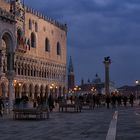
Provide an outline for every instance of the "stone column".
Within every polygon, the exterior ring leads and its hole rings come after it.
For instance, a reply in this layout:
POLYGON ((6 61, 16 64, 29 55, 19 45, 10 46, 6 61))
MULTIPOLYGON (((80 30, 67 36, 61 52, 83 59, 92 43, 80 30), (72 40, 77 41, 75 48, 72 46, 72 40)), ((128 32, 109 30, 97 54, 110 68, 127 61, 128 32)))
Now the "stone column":
POLYGON ((8 86, 9 98, 9 110, 12 110, 13 108, 13 104, 15 97, 14 88, 13 81, 15 73, 14 68, 14 52, 7 52, 7 78, 9 82, 8 86))
POLYGON ((109 76, 109 67, 111 63, 111 61, 110 57, 105 57, 103 62, 105 65, 105 94, 107 95, 111 94, 109 92, 109 85, 110 81, 109 76))
POLYGON ((55 87, 55 97, 58 97, 58 87, 55 87))
POLYGON ((0 72, 1 76, 3 72, 3 54, 1 49, 0 51, 0 72))
POLYGON ((22 86, 20 84, 19 89, 18 93, 19 91, 19 96, 21 99, 22 95, 22 86))
POLYGON ((6 59, 5 54, 6 56, 5 52, 6 53, 4 50, 0 50, 0 71, 2 75, 4 72, 4 68, 5 66, 5 70, 6 72, 5 62, 6 64, 6 59))
POLYGON ((15 97, 14 92, 14 87, 13 83, 14 71, 9 72, 7 74, 9 83, 8 86, 9 100, 9 110, 10 112, 13 108, 13 105, 15 97))
POLYGON ((50 88, 48 88, 48 98, 51 93, 50 88))
POLYGON ((42 92, 43 98, 45 95, 45 89, 44 87, 42 92))

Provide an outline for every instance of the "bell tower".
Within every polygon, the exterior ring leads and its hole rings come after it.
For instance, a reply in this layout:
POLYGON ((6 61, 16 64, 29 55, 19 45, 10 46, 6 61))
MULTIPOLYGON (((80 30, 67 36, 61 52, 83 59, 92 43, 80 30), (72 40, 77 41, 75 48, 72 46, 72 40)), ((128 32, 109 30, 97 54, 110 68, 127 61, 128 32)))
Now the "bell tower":
POLYGON ((68 91, 73 90, 74 86, 75 86, 75 82, 74 69, 71 56, 70 55, 70 59, 68 69, 68 91))

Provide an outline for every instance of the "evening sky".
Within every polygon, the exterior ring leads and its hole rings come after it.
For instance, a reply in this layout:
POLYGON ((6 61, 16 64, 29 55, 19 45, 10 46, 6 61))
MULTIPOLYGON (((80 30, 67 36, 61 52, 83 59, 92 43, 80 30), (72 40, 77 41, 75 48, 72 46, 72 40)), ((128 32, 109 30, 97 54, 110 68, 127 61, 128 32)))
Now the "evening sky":
POLYGON ((97 72, 103 81, 104 79, 104 69, 103 60, 105 56, 110 56, 112 61, 110 68, 110 76, 111 80, 115 82, 118 86, 126 84, 134 84, 136 79, 140 80, 140 67, 139 63, 140 49, 140 0, 25 0, 26 5, 34 8, 48 16, 59 21, 68 25, 68 38, 67 42, 68 50, 68 58, 71 54, 73 61, 76 79, 76 83, 80 83, 82 77, 86 82, 89 77, 91 81, 97 72))

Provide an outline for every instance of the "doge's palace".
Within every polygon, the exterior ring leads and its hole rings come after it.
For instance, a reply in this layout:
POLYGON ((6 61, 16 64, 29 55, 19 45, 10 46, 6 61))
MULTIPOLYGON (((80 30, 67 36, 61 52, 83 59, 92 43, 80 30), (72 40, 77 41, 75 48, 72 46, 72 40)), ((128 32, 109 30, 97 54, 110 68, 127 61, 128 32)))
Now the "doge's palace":
POLYGON ((61 24, 54 20, 50 18, 45 16, 37 11, 24 5, 20 0, 14 0, 8 1, 4 0, 0 0, 0 80, 0 95, 4 98, 8 97, 12 100, 18 97, 21 97, 25 95, 29 97, 30 100, 36 99, 39 95, 47 98, 49 94, 51 94, 56 97, 65 94, 66 86, 66 54, 67 48, 66 44, 67 34, 67 26, 61 24))

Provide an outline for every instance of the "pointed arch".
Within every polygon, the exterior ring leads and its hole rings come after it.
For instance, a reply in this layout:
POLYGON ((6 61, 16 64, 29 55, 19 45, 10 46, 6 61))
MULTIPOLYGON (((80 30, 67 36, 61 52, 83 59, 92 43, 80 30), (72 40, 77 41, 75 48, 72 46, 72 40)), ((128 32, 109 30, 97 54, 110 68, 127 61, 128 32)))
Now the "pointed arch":
POLYGON ((29 96, 32 100, 33 97, 33 93, 32 95, 33 91, 33 84, 30 84, 29 87, 29 96))
POLYGON ((23 84, 22 89, 22 96, 26 96, 27 92, 27 84, 23 84))
POLYGON ((46 38, 45 41, 45 50, 46 52, 50 52, 50 43, 48 38, 46 38))
POLYGON ((39 85, 35 85, 35 88, 34 99, 37 99, 39 91, 39 85))
POLYGON ((32 32, 31 35, 31 46, 32 48, 36 48, 36 36, 34 32, 32 32))
POLYGON ((15 89, 15 98, 19 98, 20 97, 20 93, 19 93, 20 91, 20 87, 18 83, 16 83, 15 87, 14 85, 15 89))
POLYGON ((1 38, 3 43, 5 44, 7 57, 7 71, 15 70, 14 69, 14 46, 15 48, 14 44, 15 46, 14 42, 14 38, 12 36, 11 32, 7 31, 4 31, 2 34, 1 38))
POLYGON ((35 24, 35 32, 38 32, 38 25, 36 21, 35 24))
POLYGON ((47 98, 48 97, 49 89, 48 85, 46 85, 45 90, 45 97, 47 98))
POLYGON ((56 52, 57 50, 57 55, 61 55, 61 47, 59 42, 57 42, 57 48, 56 52))
POLYGON ((0 96, 4 98, 7 97, 7 87, 5 82, 2 82, 0 85, 0 96))
POLYGON ((40 90, 40 97, 43 97, 44 87, 45 86, 41 85, 40 90))
POLYGON ((18 46, 24 43, 23 39, 22 35, 23 37, 23 33, 21 29, 19 28, 17 31, 17 47, 20 47, 18 46))
POLYGON ((32 30, 32 22, 30 18, 29 21, 29 29, 32 30))

